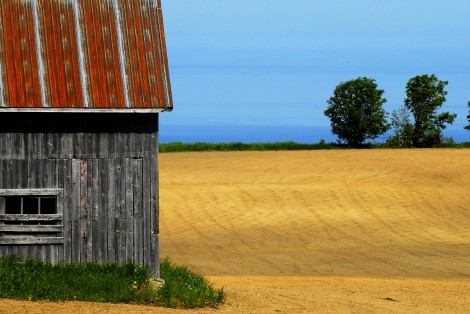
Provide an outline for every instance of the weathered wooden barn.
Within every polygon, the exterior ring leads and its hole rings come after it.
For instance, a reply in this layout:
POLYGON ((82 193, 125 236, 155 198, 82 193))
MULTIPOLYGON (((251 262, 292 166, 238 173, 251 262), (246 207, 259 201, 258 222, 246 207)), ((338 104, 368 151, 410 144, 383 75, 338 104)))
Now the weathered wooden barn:
POLYGON ((172 110, 172 102, 160 0, 1 0, 0 5, 0 256, 15 255, 23 259, 34 258, 49 262, 87 262, 110 261, 122 263, 132 261, 142 265, 149 265, 154 276, 159 276, 158 112, 172 110))

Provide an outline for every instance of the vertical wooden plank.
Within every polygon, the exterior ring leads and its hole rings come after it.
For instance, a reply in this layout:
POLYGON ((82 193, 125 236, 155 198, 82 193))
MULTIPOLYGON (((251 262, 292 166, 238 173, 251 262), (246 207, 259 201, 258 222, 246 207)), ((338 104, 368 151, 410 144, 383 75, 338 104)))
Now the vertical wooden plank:
POLYGON ((159 234, 152 234, 151 237, 151 241, 152 259, 150 265, 151 272, 151 276, 154 278, 160 278, 160 249, 159 251, 160 243, 160 238, 159 234))
POLYGON ((143 254, 144 247, 143 244, 144 240, 143 239, 143 220, 142 187, 142 159, 133 159, 134 169, 134 186, 133 190, 134 226, 134 261, 138 264, 142 266, 144 261, 143 254))
POLYGON ((19 132, 13 132, 11 138, 12 136, 12 141, 13 145, 12 150, 12 158, 19 159, 23 159, 24 145, 23 134, 19 132))
POLYGON ((44 161, 45 173, 45 174, 40 187, 43 188, 53 188, 57 187, 57 172, 56 159, 49 159, 44 161))
POLYGON ((116 205, 119 207, 115 209, 119 214, 116 224, 117 242, 116 249, 118 253, 118 262, 122 264, 126 262, 126 196, 126 165, 125 158, 116 159, 116 205))
POLYGON ((59 122, 60 123, 58 119, 54 118, 53 122, 53 126, 51 130, 51 135, 49 139, 49 147, 50 153, 48 154, 48 158, 51 158, 58 159, 61 149, 61 141, 62 143, 61 136, 62 131, 61 133, 59 122))
POLYGON ((94 189, 94 172, 93 172, 95 165, 93 159, 87 159, 87 179, 86 177, 87 185, 87 211, 86 224, 87 244, 86 251, 87 257, 86 262, 93 262, 93 227, 92 229, 94 199, 93 195, 94 189))
POLYGON ((41 246, 36 245, 33 247, 37 247, 39 250, 39 259, 42 261, 48 261, 51 259, 52 251, 52 245, 39 245, 41 246))
POLYGON ((97 261, 102 262, 106 260, 107 249, 106 245, 107 229, 107 224, 106 217, 107 213, 105 197, 108 197, 105 193, 107 185, 107 159, 95 159, 93 169, 93 188, 92 186, 93 201, 93 261, 97 261))
POLYGON ((80 172, 80 257, 79 262, 87 262, 88 258, 87 254, 88 234, 88 227, 87 225, 89 213, 88 212, 89 205, 88 200, 88 186, 87 181, 88 177, 88 161, 85 159, 81 159, 80 172))
POLYGON ((129 142, 128 146, 130 150, 129 153, 128 157, 130 157, 134 158, 139 157, 139 150, 141 149, 141 145, 139 139, 139 134, 137 134, 139 126, 139 123, 134 120, 129 123, 129 129, 128 138, 129 142))
MULTIPOLYGON (((14 246, 13 247, 13 255, 21 259, 21 260, 25 260, 27 258, 25 257, 29 255, 30 254, 26 254, 27 252, 28 251, 24 250, 28 248, 28 246, 20 246, 16 245, 14 246)), ((31 249, 37 249, 36 246, 30 246, 31 249)))
POLYGON ((124 157, 131 157, 131 152, 130 152, 132 145, 131 146, 132 141, 131 136, 131 130, 128 124, 126 123, 127 124, 123 124, 119 129, 121 141, 120 139, 120 145, 122 146, 119 146, 120 150, 119 153, 124 157))
POLYGON ((111 132, 107 134, 107 146, 108 144, 107 151, 108 152, 107 154, 109 159, 112 159, 117 158, 116 149, 116 132, 111 132))
MULTIPOLYGON (((43 148, 43 154, 40 158, 47 159, 57 159, 57 153, 56 151, 57 147, 57 142, 56 144, 57 138, 57 128, 56 126, 57 121, 53 116, 45 117, 39 120, 44 124, 48 126, 40 131, 43 135, 42 140, 43 138, 42 146, 43 144, 42 150, 43 148)), ((37 119, 34 123, 38 123, 37 119)))
POLYGON ((32 132, 28 132, 25 136, 25 158, 30 159, 34 158, 33 157, 34 151, 33 138, 33 134, 32 132))
POLYGON ((58 119, 57 116, 54 120, 53 124, 53 128, 52 132, 54 133, 53 144, 54 142, 54 151, 51 157, 50 155, 49 158, 59 159, 63 158, 63 147, 62 148, 64 140, 62 126, 62 119, 58 119))
POLYGON ((116 208, 116 194, 120 192, 116 188, 115 182, 116 178, 115 173, 116 169, 115 163, 116 159, 110 158, 108 161, 108 167, 107 171, 108 175, 107 179, 107 191, 102 191, 105 195, 107 194, 107 255, 107 260, 110 262, 117 262, 116 245, 116 221, 118 217, 116 208))
MULTIPOLYGON (((27 246, 24 248, 28 249, 24 252, 28 255, 26 256, 30 256, 33 258, 41 258, 37 256, 40 254, 36 253, 40 251, 39 250, 38 246, 27 246)), ((12 251, 14 252, 13 254, 18 257, 20 257, 22 253, 18 246, 12 246, 12 251)), ((23 257, 22 259, 24 259, 23 257)))
POLYGON ((69 159, 73 158, 74 147, 73 146, 73 134, 69 132, 65 132, 61 134, 62 138, 62 149, 61 154, 59 158, 69 159))
POLYGON ((38 161, 40 160, 36 159, 29 159, 28 162, 28 175, 29 173, 28 182, 28 187, 33 188, 37 188, 38 186, 38 184, 39 176, 37 167, 39 166, 38 161))
POLYGON ((126 262, 134 262, 134 239, 133 232, 134 234, 133 213, 133 188, 134 184, 133 179, 133 160, 129 158, 125 159, 126 164, 125 181, 126 191, 125 195, 126 201, 126 262))
POLYGON ((109 158, 108 147, 108 134, 104 132, 100 132, 102 133, 98 133, 96 137, 97 139, 97 150, 98 148, 97 154, 97 158, 109 158))
POLYGON ((27 162, 27 166, 28 168, 27 173, 28 171, 27 183, 27 187, 30 188, 34 188, 35 180, 35 172, 33 166, 34 168, 34 162, 32 159, 28 159, 27 162))
POLYGON ((33 170, 35 177, 34 184, 35 188, 44 188, 43 184, 45 176, 46 167, 44 165, 44 159, 39 159, 39 158, 34 160, 33 165, 33 170))
POLYGON ((19 257, 17 249, 17 246, 10 246, 10 251, 12 256, 14 256, 19 257))
POLYGON ((99 200, 100 202, 100 192, 99 188, 100 184, 99 170, 101 161, 98 159, 93 159, 92 168, 91 188, 92 204, 92 215, 91 219, 92 227, 91 247, 92 255, 92 261, 94 262, 101 261, 100 252, 100 234, 102 226, 100 224, 102 223, 99 218, 100 218, 100 212, 101 210, 99 200))
POLYGON ((10 135, 11 144, 10 153, 10 158, 13 159, 17 159, 17 144, 18 146, 17 139, 17 133, 15 132, 11 132, 10 135))
POLYGON ((8 132, 10 133, 7 133, 5 139, 6 137, 6 149, 5 154, 6 152, 6 158, 11 159, 12 157, 12 148, 13 146, 12 133, 8 132))
POLYGON ((22 171, 21 167, 19 167, 19 163, 18 161, 14 159, 10 159, 9 162, 9 167, 8 171, 10 171, 10 176, 9 174, 10 180, 10 188, 14 189, 19 188, 21 180, 20 177, 22 175, 21 171, 22 171))
POLYGON ((63 123, 62 119, 58 119, 56 122, 57 133, 57 137, 56 142, 57 140, 56 154, 56 158, 61 159, 65 159, 65 154, 64 150, 66 149, 65 144, 65 136, 63 128, 63 123))
POLYGON ((49 137, 50 133, 48 132, 40 132, 42 141, 40 142, 42 153, 38 158, 39 159, 44 159, 48 158, 49 150, 49 137))
POLYGON ((19 167, 21 168, 21 172, 22 174, 20 178, 20 187, 23 188, 27 188, 28 186, 29 181, 28 179, 30 175, 29 170, 29 165, 28 160, 21 159, 19 162, 20 163, 19 167))
POLYGON ((70 206, 69 212, 71 219, 71 228, 72 228, 70 236, 71 238, 71 259, 70 257, 71 262, 76 263, 80 261, 80 255, 81 251, 80 247, 81 241, 80 214, 82 208, 81 179, 81 160, 77 159, 72 159, 71 163, 72 167, 72 177, 71 198, 69 201, 70 206))
MULTIPOLYGON (((3 214, 5 214, 5 198, 0 196, 0 215, 3 214)), ((5 252, 6 253, 4 248, 5 246, 0 245, 0 257, 4 257, 6 256, 5 252)), ((0 226, 4 225, 4 222, 2 221, 0 221, 0 226)), ((0 232, 0 240, 3 236, 3 233, 0 232)))
MULTIPOLYGON (((11 143, 9 143, 9 133, 5 133, 0 133, 1 140, 1 144, 2 143, 0 148, 1 150, 0 152, 2 160, 3 159, 9 159, 9 151, 11 143)), ((4 123, 4 121, 1 121, 1 123, 4 123)))
POLYGON ((18 174, 16 171, 16 164, 14 160, 10 159, 9 161, 8 159, 7 170, 9 175, 8 176, 8 188, 17 188, 18 182, 18 174))
MULTIPOLYGON (((117 132, 117 129, 116 132, 111 133, 113 134, 112 138, 114 139, 114 147, 113 158, 120 158, 121 156, 121 132, 117 132)), ((121 124, 120 122, 117 123, 121 124)))
POLYGON ((64 256, 64 246, 62 245, 58 245, 58 262, 63 262, 65 261, 64 256))
POLYGON ((85 138, 85 134, 83 128, 82 122, 80 121, 82 123, 78 123, 77 128, 73 134, 72 133, 73 139, 73 157, 76 158, 85 158, 84 155, 85 155, 86 147, 85 142, 86 144, 85 138))
MULTIPOLYGON (((56 159, 55 163, 57 168, 56 187, 62 189, 62 193, 57 196, 57 213, 62 215, 62 221, 57 223, 58 224, 62 225, 62 230, 66 229, 65 228, 64 221, 64 188, 66 173, 65 164, 64 160, 58 160, 56 159)), ((55 258, 56 262, 64 261, 64 249, 65 243, 63 245, 57 245, 56 255, 55 258)), ((63 237, 64 241, 65 242, 64 232, 58 234, 63 237)))
POLYGON ((68 262, 72 262, 72 213, 74 193, 73 194, 72 171, 72 160, 65 160, 61 160, 61 164, 63 171, 61 172, 62 178, 59 177, 59 179, 62 183, 63 189, 63 196, 61 197, 61 201, 63 217, 63 229, 64 245, 62 254, 64 261, 68 262))
POLYGON ((2 158, 0 158, 0 188, 4 189, 5 188, 4 184, 4 180, 6 172, 6 160, 2 158))
MULTIPOLYGON (((150 265, 151 259, 150 249, 151 245, 151 233, 150 224, 151 226, 150 217, 150 203, 151 199, 150 186, 151 180, 150 163, 148 151, 148 146, 149 145, 145 146, 146 152, 143 159, 142 188, 143 212, 143 232, 144 260, 144 265, 150 265)), ((148 138, 149 134, 146 134, 147 139, 148 138)))
POLYGON ((99 252, 98 259, 103 262, 108 260, 107 250, 107 246, 108 224, 109 224, 108 215, 107 190, 109 189, 108 184, 108 159, 100 159, 99 168, 99 209, 98 222, 100 227, 99 230, 99 237, 98 246, 99 252))
POLYGON ((31 137, 29 142, 30 148, 29 146, 30 153, 29 151, 28 157, 32 159, 37 159, 38 157, 38 134, 34 132, 31 132, 31 137))
MULTIPOLYGON (((151 198, 150 203, 151 243, 150 250, 151 254, 150 261, 151 275, 159 277, 160 268, 159 253, 159 178, 158 165, 159 167, 158 158, 158 129, 155 129, 155 131, 151 132, 149 149, 150 159, 150 190, 151 198)), ((158 127, 158 114, 156 114, 156 124, 158 127)))
MULTIPOLYGON (((5 154, 6 143, 5 142, 5 133, 0 132, 0 160, 6 157, 5 154)), ((0 120, 0 123, 4 123, 5 122, 0 120)))
POLYGON ((45 250, 48 250, 46 258, 44 260, 55 264, 59 262, 59 246, 57 245, 46 245, 44 246, 48 249, 45 250))
POLYGON ((99 155, 98 136, 98 133, 93 131, 89 131, 87 134, 87 154, 88 158, 97 158, 101 157, 99 155))
POLYGON ((5 187, 8 188, 13 188, 13 181, 12 177, 14 177, 13 173, 12 162, 11 160, 6 160, 6 166, 5 179, 7 179, 3 182, 5 182, 5 187))
POLYGON ((9 253, 9 249, 8 251, 9 246, 0 245, 0 257, 3 257, 11 255, 9 253))
POLYGON ((47 155, 45 153, 45 149, 47 145, 47 139, 45 139, 45 135, 44 132, 39 132, 36 134, 37 140, 37 145, 38 143, 37 150, 37 159, 43 159, 47 158, 47 155))

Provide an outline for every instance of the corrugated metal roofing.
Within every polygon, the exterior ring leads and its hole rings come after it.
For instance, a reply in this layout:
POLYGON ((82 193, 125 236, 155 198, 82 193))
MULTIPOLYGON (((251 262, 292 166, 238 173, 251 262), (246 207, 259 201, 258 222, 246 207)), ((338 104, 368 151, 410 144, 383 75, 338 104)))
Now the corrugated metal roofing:
POLYGON ((65 108, 84 109, 144 109, 167 110, 172 108, 172 101, 162 15, 160 0, 0 0, 0 109, 31 108, 36 109, 65 108))

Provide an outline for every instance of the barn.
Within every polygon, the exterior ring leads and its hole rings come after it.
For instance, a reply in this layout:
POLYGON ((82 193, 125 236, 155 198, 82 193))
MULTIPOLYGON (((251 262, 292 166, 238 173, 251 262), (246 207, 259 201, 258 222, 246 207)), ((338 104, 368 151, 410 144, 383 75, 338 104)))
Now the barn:
POLYGON ((131 262, 150 266, 153 276, 159 276, 159 238, 158 125, 159 113, 173 109, 161 6, 160 0, 0 0, 0 256, 15 255, 22 259, 34 258, 47 262, 131 262))

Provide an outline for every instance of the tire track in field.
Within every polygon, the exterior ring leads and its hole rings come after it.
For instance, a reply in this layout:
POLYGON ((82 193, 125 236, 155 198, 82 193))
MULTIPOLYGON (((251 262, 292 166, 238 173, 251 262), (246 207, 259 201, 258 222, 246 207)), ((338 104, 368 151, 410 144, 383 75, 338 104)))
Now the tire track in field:
POLYGON ((161 154, 161 227, 163 256, 169 255, 176 261, 185 263, 204 273, 212 275, 313 275, 425 277, 446 278, 468 278, 470 274, 470 257, 465 247, 470 247, 469 194, 461 187, 470 186, 470 178, 462 175, 458 168, 470 167, 470 154, 457 150, 375 150, 369 151, 254 152, 161 154))

